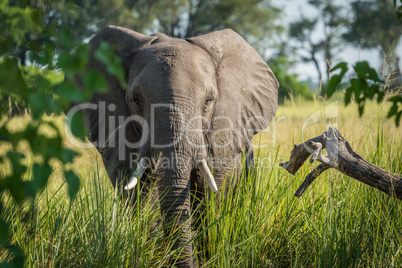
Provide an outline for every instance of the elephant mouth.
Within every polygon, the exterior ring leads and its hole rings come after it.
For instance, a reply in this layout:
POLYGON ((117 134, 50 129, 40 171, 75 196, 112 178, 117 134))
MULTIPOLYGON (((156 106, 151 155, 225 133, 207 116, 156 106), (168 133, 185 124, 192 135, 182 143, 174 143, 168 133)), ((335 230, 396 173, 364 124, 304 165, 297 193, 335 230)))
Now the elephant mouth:
MULTIPOLYGON (((140 161, 139 161, 136 169, 130 178, 127 184, 124 188, 126 190, 130 190, 134 188, 143 175, 145 173, 146 169, 150 167, 150 163, 144 158, 140 158, 140 161)), ((213 192, 217 192, 218 190, 215 180, 208 166, 207 165, 205 158, 197 162, 196 166, 206 181, 210 188, 213 192)))

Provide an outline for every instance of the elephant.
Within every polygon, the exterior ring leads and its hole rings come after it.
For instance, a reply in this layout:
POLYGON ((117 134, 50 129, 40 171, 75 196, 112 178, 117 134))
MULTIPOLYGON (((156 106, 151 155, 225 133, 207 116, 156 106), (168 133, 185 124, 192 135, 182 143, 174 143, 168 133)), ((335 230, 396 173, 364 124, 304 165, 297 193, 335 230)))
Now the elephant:
POLYGON ((215 192, 229 185, 225 179, 235 182, 240 178, 242 154, 252 155, 251 137, 266 128, 275 115, 277 107, 279 83, 270 68, 257 52, 238 34, 229 28, 186 39, 175 38, 159 33, 149 36, 141 34, 129 29, 115 26, 108 26, 95 35, 89 42, 91 53, 86 69, 100 72, 107 82, 108 91, 94 93, 89 102, 91 106, 83 111, 88 130, 88 138, 99 151, 108 175, 114 187, 121 183, 127 191, 133 191, 145 182, 150 173, 155 174, 158 201, 163 219, 163 226, 170 226, 174 221, 184 234, 174 243, 173 248, 184 247, 176 263, 177 267, 191 267, 195 266, 191 238, 191 227, 189 221, 191 213, 190 194, 196 188, 204 194, 210 194, 207 185, 215 192), (107 69, 96 56, 95 50, 104 42, 108 43, 119 57, 125 70, 126 89, 107 69))

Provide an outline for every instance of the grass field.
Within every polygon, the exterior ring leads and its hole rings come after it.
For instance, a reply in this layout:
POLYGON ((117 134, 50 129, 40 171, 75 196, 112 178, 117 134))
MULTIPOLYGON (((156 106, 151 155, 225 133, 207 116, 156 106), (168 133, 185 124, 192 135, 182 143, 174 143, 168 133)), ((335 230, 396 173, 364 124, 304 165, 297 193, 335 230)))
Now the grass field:
MULTIPOLYGON (((356 152, 372 163, 397 174, 402 174, 402 127, 396 128, 393 121, 385 119, 389 106, 368 103, 363 118, 357 116, 357 107, 352 105, 345 108, 342 102, 328 101, 307 102, 298 100, 279 107, 276 118, 265 132, 254 139, 256 145, 257 165, 253 178, 241 182, 236 195, 230 195, 217 207, 212 196, 207 205, 204 219, 198 231, 193 235, 197 261, 200 267, 402 267, 402 207, 401 202, 379 191, 345 176, 334 170, 327 171, 319 177, 300 199, 293 197, 295 191, 316 164, 306 163, 294 177, 277 165, 289 158, 293 145, 322 134, 329 125, 337 127, 356 152)), ((73 165, 81 179, 81 188, 75 200, 71 202, 67 196, 64 181, 56 163, 48 187, 32 202, 27 202, 21 207, 16 206, 8 196, 2 197, 6 205, 7 219, 12 222, 13 242, 22 248, 26 256, 26 267, 158 267, 166 264, 167 259, 175 253, 169 249, 170 241, 164 237, 158 208, 152 207, 153 199, 142 200, 142 206, 128 207, 111 185, 95 149, 85 149, 73 165)), ((15 118, 8 128, 16 129, 30 118, 15 118)), ((0 261, 9 257, 6 253, 0 251, 0 261)), ((62 118, 57 118, 57 122, 62 128, 62 118)))

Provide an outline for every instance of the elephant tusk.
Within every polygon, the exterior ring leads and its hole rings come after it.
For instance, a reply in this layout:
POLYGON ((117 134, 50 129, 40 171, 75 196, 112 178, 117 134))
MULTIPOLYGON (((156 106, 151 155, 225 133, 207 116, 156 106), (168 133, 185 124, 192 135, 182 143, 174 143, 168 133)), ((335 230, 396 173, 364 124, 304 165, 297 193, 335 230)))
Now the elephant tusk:
POLYGON ((124 188, 126 190, 130 190, 134 188, 137 184, 138 181, 142 176, 147 168, 148 167, 147 162, 144 158, 141 158, 139 162, 135 171, 127 184, 124 188))
POLYGON ((198 163, 198 168, 199 170, 206 180, 209 186, 213 192, 217 192, 218 190, 217 186, 213 177, 206 163, 206 162, 205 158, 198 163))

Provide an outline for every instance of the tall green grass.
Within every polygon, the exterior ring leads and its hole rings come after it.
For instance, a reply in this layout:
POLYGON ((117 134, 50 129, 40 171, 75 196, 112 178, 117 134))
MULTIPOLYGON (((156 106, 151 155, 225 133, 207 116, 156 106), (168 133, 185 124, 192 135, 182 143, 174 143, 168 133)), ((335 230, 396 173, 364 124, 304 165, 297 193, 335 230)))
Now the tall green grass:
MULTIPOLYGON (((351 106, 346 108, 339 104, 336 117, 325 119, 329 102, 321 101, 317 103, 309 102, 279 107, 276 119, 266 132, 255 138, 255 144, 268 145, 255 151, 256 158, 266 160, 255 168, 251 177, 247 180, 241 179, 234 194, 230 189, 223 200, 214 193, 208 194, 199 225, 193 234, 194 250, 198 264, 203 267, 402 267, 402 209, 401 202, 379 191, 354 180, 334 170, 330 170, 321 175, 299 200, 292 196, 314 165, 306 163, 294 177, 278 166, 279 162, 288 159, 293 145, 320 134, 326 130, 328 124, 336 125, 355 151, 372 163, 397 174, 402 174, 402 131, 385 118, 387 110, 383 106, 369 103, 362 118, 357 117, 356 107, 351 106), (321 121, 311 125, 302 131, 303 124, 308 117, 318 111, 321 115, 321 121)), ((153 195, 145 196, 138 206, 130 206, 128 201, 119 197, 121 188, 113 189, 95 149, 82 151, 82 155, 73 165, 80 176, 82 185, 76 199, 72 202, 67 198, 66 189, 55 162, 54 174, 49 185, 37 198, 19 207, 5 194, 1 197, 6 205, 7 220, 11 222, 14 243, 22 248, 26 256, 25 264, 29 267, 159 267, 168 264, 168 258, 179 254, 180 249, 172 252, 171 247, 175 237, 165 238, 157 202, 153 195)), ((6 252, 0 251, 0 260, 9 258, 6 252)))

